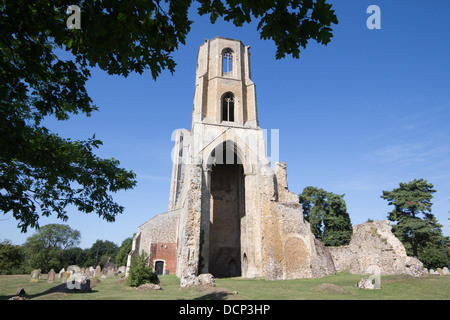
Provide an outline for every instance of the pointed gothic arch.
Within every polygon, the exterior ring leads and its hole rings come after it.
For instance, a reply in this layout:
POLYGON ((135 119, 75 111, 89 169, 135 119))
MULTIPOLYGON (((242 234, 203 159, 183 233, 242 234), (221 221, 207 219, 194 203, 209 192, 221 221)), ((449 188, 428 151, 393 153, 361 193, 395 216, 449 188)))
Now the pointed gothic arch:
POLYGON ((229 92, 228 92, 223 95, 222 94, 221 103, 221 121, 235 122, 235 97, 233 93, 229 92))
POLYGON ((225 48, 222 52, 222 76, 232 76, 233 74, 233 68, 234 56, 234 52, 229 48, 225 48))

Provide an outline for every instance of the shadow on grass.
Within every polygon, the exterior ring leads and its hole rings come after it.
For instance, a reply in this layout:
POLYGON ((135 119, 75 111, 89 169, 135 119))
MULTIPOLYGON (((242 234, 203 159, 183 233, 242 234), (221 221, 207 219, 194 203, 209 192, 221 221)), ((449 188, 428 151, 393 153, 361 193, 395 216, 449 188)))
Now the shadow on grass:
POLYGON ((193 299, 194 300, 229 300, 229 299, 234 297, 234 294, 224 291, 216 291, 218 292, 214 292, 208 293, 204 295, 193 299))
MULTIPOLYGON (((67 288, 66 283, 61 283, 40 293, 32 294, 25 294, 23 297, 28 300, 28 299, 32 299, 50 294, 55 293, 77 294, 88 294, 97 292, 97 290, 92 290, 88 291, 88 292, 75 289, 72 290, 67 288)), ((0 296, 0 300, 8 300, 13 297, 18 296, 16 295, 7 295, 5 296, 0 296)))

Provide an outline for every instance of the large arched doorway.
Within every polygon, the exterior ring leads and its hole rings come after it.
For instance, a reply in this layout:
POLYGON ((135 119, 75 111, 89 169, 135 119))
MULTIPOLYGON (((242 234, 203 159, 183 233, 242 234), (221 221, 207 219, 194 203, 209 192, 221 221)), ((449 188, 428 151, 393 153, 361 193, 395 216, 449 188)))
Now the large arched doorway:
POLYGON ((215 162, 211 167, 210 200, 210 217, 209 240, 209 272, 216 277, 230 277, 241 276, 241 270, 242 266, 241 259, 241 219, 245 213, 245 193, 244 170, 242 165, 233 147, 227 146, 224 144, 219 151, 216 147, 215 162))

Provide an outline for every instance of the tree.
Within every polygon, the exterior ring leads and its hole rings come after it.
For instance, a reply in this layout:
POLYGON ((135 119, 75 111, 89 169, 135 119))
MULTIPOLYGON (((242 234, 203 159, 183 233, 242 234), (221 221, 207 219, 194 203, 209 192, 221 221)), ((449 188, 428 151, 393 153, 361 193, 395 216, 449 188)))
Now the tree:
POLYGON ((90 265, 87 264, 88 256, 88 249, 82 249, 78 247, 74 247, 63 251, 61 260, 64 267, 67 267, 71 265, 77 265, 80 267, 88 268, 90 265))
POLYGON ((423 179, 416 179, 407 183, 400 183, 398 188, 388 191, 383 191, 381 197, 389 202, 387 203, 394 206, 394 210, 388 213, 388 220, 396 223, 393 227, 393 232, 402 242, 409 253, 419 258, 419 252, 431 243, 440 243, 442 236, 441 226, 437 221, 435 217, 432 213, 432 205, 431 200, 435 191, 432 184, 423 179))
POLYGON ((115 262, 117 266, 126 266, 127 264, 128 255, 130 252, 132 248, 133 237, 128 237, 130 238, 125 239, 122 243, 118 253, 115 259, 115 262))
POLYGON ((143 284, 152 283, 156 284, 160 282, 157 275, 149 265, 150 257, 144 251, 142 253, 134 257, 131 262, 131 266, 128 277, 127 282, 129 286, 137 287, 143 284))
POLYGON ((304 218, 310 223, 311 230, 316 238, 322 241, 325 245, 332 246, 337 246, 349 244, 352 234, 352 227, 349 215, 346 208, 345 200, 343 199, 344 195, 338 195, 319 188, 307 186, 299 196, 299 200, 302 205, 304 218))
POLYGON ((42 226, 36 233, 29 237, 27 239, 23 246, 25 251, 27 262, 27 266, 29 270, 34 269, 41 269, 43 272, 52 269, 61 269, 63 262, 63 255, 64 251, 74 247, 80 243, 80 232, 72 229, 68 225, 54 224, 47 224, 49 225, 42 226))
POLYGON ((97 240, 90 248, 87 253, 88 257, 86 263, 90 266, 94 266, 101 265, 102 268, 108 260, 108 258, 112 258, 110 259, 115 262, 115 258, 119 250, 118 246, 114 243, 110 241, 106 240, 97 240))
POLYGON ((5 240, 0 243, 0 274, 13 274, 13 270, 20 268, 23 261, 23 251, 21 247, 13 245, 10 240, 5 240))
MULTIPOLYGON (((65 222, 68 218, 65 207, 72 204, 80 211, 88 213, 94 212, 108 221, 114 221, 117 214, 123 213, 124 208, 113 201, 111 193, 132 188, 136 185, 135 174, 120 167, 119 161, 114 159, 101 159, 92 152, 103 143, 94 136, 86 141, 64 139, 41 125, 43 118, 52 116, 59 120, 68 120, 72 114, 82 113, 88 116, 98 109, 87 93, 85 85, 90 76, 89 67, 97 66, 110 74, 127 76, 131 72, 141 73, 148 68, 155 80, 165 68, 173 73, 176 64, 172 57, 179 44, 184 44, 192 22, 188 18, 188 12, 193 0, 145 0, 133 2, 127 1, 78 1, 81 11, 81 29, 66 28, 67 8, 74 3, 70 0, 0 1, 0 208, 5 214, 11 211, 23 233, 30 227, 39 227, 39 215, 48 216, 54 213, 65 222), (55 53, 58 48, 73 54, 73 59, 62 60, 55 53)), ((251 1, 247 0, 197 0, 199 15, 209 15, 213 24, 220 16, 238 26, 259 18, 258 28, 262 39, 272 39, 277 46, 276 59, 289 54, 298 59, 301 47, 305 48, 310 39, 326 45, 332 37, 331 25, 338 22, 331 5, 322 0, 251 1)))

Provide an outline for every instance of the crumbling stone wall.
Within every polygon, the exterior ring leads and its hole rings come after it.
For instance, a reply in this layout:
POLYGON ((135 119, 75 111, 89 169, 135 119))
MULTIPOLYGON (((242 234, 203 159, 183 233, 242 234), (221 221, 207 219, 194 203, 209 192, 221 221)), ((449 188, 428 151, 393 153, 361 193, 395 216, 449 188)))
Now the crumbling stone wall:
POLYGON ((263 233, 264 237, 263 246, 263 275, 268 279, 274 280, 279 279, 290 279, 319 277, 334 274, 335 270, 331 256, 322 243, 313 236, 309 223, 303 219, 302 208, 298 201, 298 196, 288 190, 286 167, 286 163, 275 163, 273 172, 267 168, 264 175, 265 201, 262 206, 263 218, 263 233))
POLYGON ((391 231, 391 227, 388 220, 371 222, 353 226, 353 235, 351 241, 348 246, 334 247, 327 247, 333 258, 334 264, 337 272, 344 271, 348 271, 354 274, 372 274, 377 271, 384 275, 403 274, 418 276, 422 275, 423 271, 423 264, 416 258, 407 256, 405 248, 400 241, 391 231))

